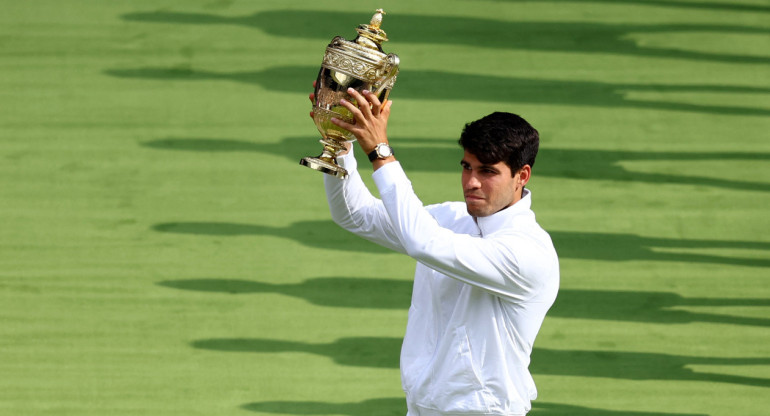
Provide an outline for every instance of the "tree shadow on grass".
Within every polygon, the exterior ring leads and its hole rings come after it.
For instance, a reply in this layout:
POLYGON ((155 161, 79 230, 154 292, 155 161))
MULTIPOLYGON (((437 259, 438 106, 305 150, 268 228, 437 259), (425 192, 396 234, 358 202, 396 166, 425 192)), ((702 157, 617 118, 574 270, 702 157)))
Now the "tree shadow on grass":
MULTIPOLYGON (((665 261, 746 266, 755 267, 770 267, 770 258, 747 258, 705 254, 657 251, 657 249, 742 249, 770 251, 770 243, 745 241, 680 239, 645 237, 631 234, 592 233, 586 232, 550 231, 557 250, 561 258, 591 259, 606 261, 665 261)), ((393 252, 378 245, 371 243, 341 229, 330 220, 297 222, 285 227, 280 227, 224 222, 173 222, 156 224, 151 228, 157 232, 229 237, 228 236, 264 235, 290 239, 311 247, 335 250, 378 253, 388 253, 393 252)))
MULTIPOLYGON (((407 413, 405 398, 392 397, 372 399, 356 402, 337 403, 304 401, 268 401, 249 403, 242 406, 243 409, 255 412, 302 416, 309 415, 385 416, 403 416, 407 413)), ((707 416, 700 414, 670 413, 623 411, 615 411, 562 404, 534 401, 532 411, 527 415, 534 416, 707 416)))
MULTIPOLYGON (((593 81, 560 80, 508 77, 423 70, 409 70, 401 73, 393 93, 393 99, 447 100, 580 106, 611 108, 630 108, 688 112, 725 115, 769 116, 770 109, 744 106, 700 104, 659 99, 642 99, 632 98, 635 93, 669 94, 687 93, 750 94, 770 94, 770 88, 758 87, 703 84, 653 84, 609 83, 593 81)), ((110 69, 103 71, 108 75, 121 78, 187 81, 205 81, 218 80, 254 84, 273 91, 308 94, 309 81, 317 76, 318 67, 285 66, 272 67, 259 71, 233 72, 219 72, 186 68, 151 68, 110 69)))
POLYGON ((155 231, 165 233, 228 237, 247 236, 267 236, 287 238, 311 247, 334 250, 375 253, 389 253, 393 251, 363 239, 343 230, 332 221, 300 221, 285 227, 223 222, 173 222, 156 224, 151 228, 155 231))
POLYGON ((723 255, 718 255, 663 251, 658 250, 725 249, 762 250, 770 253, 770 243, 763 242, 695 239, 684 239, 645 237, 632 234, 550 231, 552 239, 561 258, 590 259, 609 261, 667 261, 710 264, 720 264, 766 268, 770 266, 770 257, 756 258, 735 257, 723 255))
POLYGON ((298 283, 279 284, 265 283, 257 281, 232 279, 204 279, 170 280, 158 282, 161 286, 184 290, 233 294, 270 293, 277 293, 303 299, 315 305, 334 307, 378 309, 408 309, 410 304, 412 285, 412 280, 406 280, 367 278, 324 277, 311 279, 298 283))
MULTIPOLYGON (((763 387, 770 387, 770 379, 765 378, 693 371, 689 367, 695 365, 741 366, 770 365, 770 357, 733 358, 688 356, 656 353, 618 351, 561 350, 534 348, 531 369, 534 374, 638 380, 672 380, 714 382, 763 387)), ((198 340, 191 343, 193 348, 212 351, 242 353, 306 353, 325 357, 334 361, 337 365, 394 369, 399 368, 399 355, 402 339, 389 337, 347 337, 328 343, 311 343, 260 338, 223 338, 198 340)))
POLYGON ((674 308, 687 307, 753 307, 766 308, 770 307, 770 299, 762 298, 710 298, 684 297, 676 293, 669 292, 560 289, 556 301, 547 315, 552 317, 616 321, 645 322, 659 324, 682 324, 694 322, 702 322, 735 325, 744 325, 770 327, 770 318, 759 318, 700 312, 693 312, 674 308))
POLYGON ((242 406, 243 409, 255 412, 302 416, 321 415, 379 416, 404 416, 407 412, 405 398, 377 398, 359 402, 337 403, 302 401, 270 401, 249 403, 242 406))
POLYGON ((634 5, 658 7, 669 8, 678 8, 713 11, 770 13, 770 7, 757 4, 743 4, 733 1, 725 2, 677 0, 544 0, 497 0, 514 3, 527 3, 542 2, 567 4, 571 3, 582 4, 593 4, 604 3, 614 5, 634 5))
MULTIPOLYGON (((770 307, 770 299, 754 298, 690 298, 669 292, 560 289, 556 302, 549 312, 549 316, 562 318, 638 322, 646 322, 660 324, 679 324, 695 322, 721 323, 735 325, 770 326, 770 319, 688 311, 674 308, 683 307, 770 307)), ((409 309, 413 281, 408 280, 373 278, 323 277, 310 279, 297 283, 267 283, 251 280, 229 279, 197 279, 169 280, 158 282, 160 286, 183 290, 238 295, 260 293, 276 293, 301 299, 318 306, 376 309, 409 309)))
POLYGON ((326 357, 331 359, 337 364, 346 366, 380 368, 399 368, 399 354, 402 339, 387 337, 356 337, 354 338, 343 338, 331 343, 309 343, 259 338, 223 338, 199 340, 192 342, 191 346, 197 349, 225 352, 254 353, 307 353, 326 357))
MULTIPOLYGON (((653 24, 554 21, 506 21, 489 18, 406 14, 393 14, 382 24, 394 43, 438 44, 501 49, 598 54, 609 54, 734 63, 770 63, 770 57, 747 55, 703 52, 641 45, 632 39, 633 34, 678 33, 750 34, 767 35, 768 29, 744 25, 691 23, 653 24)), ((271 35, 284 37, 329 40, 339 33, 352 40, 357 24, 366 23, 370 16, 368 13, 315 10, 269 10, 241 16, 229 16, 212 14, 163 11, 127 13, 121 16, 124 20, 151 23, 211 25, 236 25, 259 29, 271 35)))
POLYGON ((694 371, 688 367, 695 365, 736 366, 763 366, 770 365, 770 357, 733 358, 689 356, 655 353, 616 351, 560 350, 535 348, 532 355, 531 371, 536 374, 583 377, 587 376, 607 378, 637 380, 672 380, 714 382, 762 387, 770 387, 770 379, 766 378, 694 371))
POLYGON ((646 412, 630 411, 626 410, 620 411, 616 411, 563 404, 536 401, 532 403, 533 409, 526 415, 531 416, 708 416, 704 414, 682 413, 646 412))
MULTIPOLYGON (((690 185, 765 192, 770 192, 770 183, 721 177, 714 177, 638 172, 628 170, 622 164, 626 162, 649 161, 668 161, 673 162, 712 161, 716 162, 733 161, 770 161, 770 153, 759 152, 639 151, 612 151, 597 149, 575 149, 541 148, 532 173, 537 176, 604 181, 690 185)), ((142 142, 142 146, 158 150, 200 152, 252 152, 279 155, 298 163, 304 152, 315 155, 321 151, 315 137, 290 137, 276 143, 263 143, 240 140, 205 138, 167 138, 142 142)), ((450 172, 460 172, 459 162, 462 157, 462 152, 455 139, 427 139, 403 138, 403 149, 399 154, 399 160, 407 171, 450 172)))

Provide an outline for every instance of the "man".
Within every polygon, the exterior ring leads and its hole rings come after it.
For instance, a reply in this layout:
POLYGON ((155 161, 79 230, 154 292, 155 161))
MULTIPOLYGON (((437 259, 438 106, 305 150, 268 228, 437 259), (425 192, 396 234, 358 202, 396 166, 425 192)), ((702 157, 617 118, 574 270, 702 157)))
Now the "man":
POLYGON ((530 178, 539 143, 538 132, 523 119, 510 113, 495 113, 466 125, 459 141, 465 151, 461 161, 464 202, 451 202, 425 207, 413 192, 411 185, 389 146, 386 131, 392 101, 382 102, 370 92, 359 93, 350 88, 349 93, 361 107, 346 101, 342 103, 355 117, 354 125, 333 118, 335 124, 352 132, 374 167, 373 178, 382 199, 374 198, 362 181, 349 145, 348 151, 337 161, 350 172, 347 181, 326 176, 325 185, 332 217, 337 224, 362 237, 417 259, 411 307, 401 353, 401 373, 408 406, 408 416, 481 415, 520 416, 528 412, 537 393, 528 369, 533 343, 547 311, 555 300, 559 282, 558 259, 549 235, 536 223, 534 213, 530 210, 531 192, 524 188, 530 178))

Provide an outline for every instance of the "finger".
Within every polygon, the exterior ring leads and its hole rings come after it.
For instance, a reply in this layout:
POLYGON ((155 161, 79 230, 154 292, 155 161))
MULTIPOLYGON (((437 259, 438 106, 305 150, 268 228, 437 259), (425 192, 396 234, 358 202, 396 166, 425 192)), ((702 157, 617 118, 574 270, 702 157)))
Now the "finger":
POLYGON ((347 92, 352 97, 357 101, 359 109, 365 118, 370 118, 372 113, 371 112, 371 107, 369 102, 366 98, 353 88, 349 88, 347 92))
POLYGON ((359 120, 363 123, 366 121, 359 107, 347 100, 341 98, 340 103, 340 104, 350 111, 355 119, 355 120, 359 120))
POLYGON ((371 106, 371 111, 374 116, 379 116, 382 109, 382 104, 377 96, 371 91, 365 90, 364 94, 371 106))
POLYGON ((339 127, 340 127, 353 133, 353 131, 357 127, 353 124, 348 123, 342 120, 335 117, 331 117, 331 122, 339 127))
MULTIPOLYGON (((314 92, 309 94, 309 96, 311 103, 315 104, 315 96, 314 92)), ((315 90, 317 84, 317 80, 314 80, 312 86, 313 84, 313 89, 315 90)))

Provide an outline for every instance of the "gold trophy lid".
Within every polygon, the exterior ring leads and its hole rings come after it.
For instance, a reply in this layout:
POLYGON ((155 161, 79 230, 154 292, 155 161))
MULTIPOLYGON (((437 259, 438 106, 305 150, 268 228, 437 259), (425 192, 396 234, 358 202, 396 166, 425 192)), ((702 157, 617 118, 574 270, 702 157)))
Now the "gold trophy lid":
POLYGON ((382 16, 387 13, 382 9, 377 9, 369 24, 360 24, 356 30, 360 34, 354 41, 360 45, 381 51, 381 43, 388 41, 388 39, 385 31, 380 28, 382 21, 382 16))

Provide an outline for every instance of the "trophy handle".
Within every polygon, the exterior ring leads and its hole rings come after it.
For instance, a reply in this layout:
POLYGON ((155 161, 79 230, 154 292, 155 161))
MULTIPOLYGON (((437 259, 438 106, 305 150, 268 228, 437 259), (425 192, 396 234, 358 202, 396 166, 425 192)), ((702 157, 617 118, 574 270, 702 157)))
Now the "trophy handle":
POLYGON ((399 57, 395 54, 387 54, 385 66, 385 75, 379 82, 379 86, 374 92, 375 95, 379 97, 382 92, 387 88, 391 88, 395 82, 396 75, 398 74, 400 61, 399 57))

